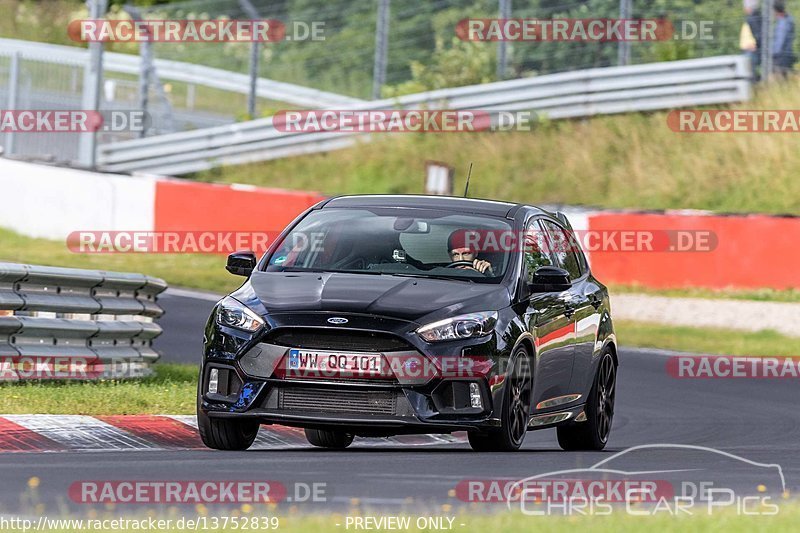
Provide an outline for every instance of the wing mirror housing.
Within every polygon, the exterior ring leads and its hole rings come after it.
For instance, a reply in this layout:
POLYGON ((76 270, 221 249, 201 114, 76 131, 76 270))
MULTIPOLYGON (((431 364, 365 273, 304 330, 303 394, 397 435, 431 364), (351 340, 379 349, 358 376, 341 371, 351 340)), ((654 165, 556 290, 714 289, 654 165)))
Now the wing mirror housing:
POLYGON ((543 266, 534 271, 533 279, 529 286, 530 293, 553 292, 561 292, 570 289, 572 285, 569 272, 561 268, 550 266, 543 266))
POLYGON ((235 275, 249 277, 254 269, 255 269, 257 260, 255 254, 251 251, 243 251, 230 254, 227 259, 226 270, 235 275))

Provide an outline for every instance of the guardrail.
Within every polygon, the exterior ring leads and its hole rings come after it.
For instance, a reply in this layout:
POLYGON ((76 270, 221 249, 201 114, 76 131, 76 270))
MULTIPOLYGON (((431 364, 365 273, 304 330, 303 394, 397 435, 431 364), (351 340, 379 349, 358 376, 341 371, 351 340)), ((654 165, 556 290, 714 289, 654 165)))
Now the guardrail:
POLYGON ((0 262, 0 381, 27 379, 89 379, 143 377, 152 374, 151 364, 160 357, 152 348, 152 342, 163 330, 152 321, 164 313, 157 303, 157 296, 168 287, 163 280, 139 274, 40 266, 0 262))
MULTIPOLYGON (((156 58, 153 62, 160 79, 188 83, 241 94, 250 94, 250 75, 194 64, 156 58)), ((359 99, 288 83, 258 77, 256 91, 258 97, 284 102, 302 107, 317 107, 321 105, 346 105, 362 102, 359 99)), ((0 56, 11 56, 18 53, 25 59, 47 62, 80 65, 86 65, 89 59, 88 50, 82 48, 10 39, 0 38, 0 56)), ((141 68, 141 59, 138 55, 104 52, 104 71, 139 76, 141 68)))
MULTIPOLYGON (((596 115, 745 101, 751 97, 751 72, 748 59, 742 55, 707 58, 585 70, 419 93, 397 98, 339 107, 335 109, 436 108, 482 110, 493 112, 530 110, 552 119, 576 118, 596 115)), ((140 171, 166 175, 176 175, 204 170, 220 165, 246 163, 349 147, 356 142, 357 134, 321 132, 291 133, 278 131, 273 125, 271 118, 98 146, 98 166, 104 170, 116 172, 140 171)))

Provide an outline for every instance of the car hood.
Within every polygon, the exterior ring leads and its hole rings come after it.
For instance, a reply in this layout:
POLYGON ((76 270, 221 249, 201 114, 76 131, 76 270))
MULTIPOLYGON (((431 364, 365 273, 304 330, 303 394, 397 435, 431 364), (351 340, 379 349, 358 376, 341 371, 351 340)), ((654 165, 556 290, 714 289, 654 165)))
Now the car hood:
POLYGON ((248 305, 262 307, 268 313, 301 312, 318 311, 362 313, 417 321, 425 317, 434 320, 458 314, 478 311, 499 310, 511 304, 508 290, 502 284, 486 284, 457 281, 394 276, 341 273, 303 273, 257 272, 253 273, 248 283, 233 295, 248 305))

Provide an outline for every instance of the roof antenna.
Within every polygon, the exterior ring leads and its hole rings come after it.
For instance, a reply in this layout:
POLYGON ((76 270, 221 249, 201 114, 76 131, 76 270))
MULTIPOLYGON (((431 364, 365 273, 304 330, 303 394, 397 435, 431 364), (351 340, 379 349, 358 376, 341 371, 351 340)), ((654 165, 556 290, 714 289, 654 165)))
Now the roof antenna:
POLYGON ((469 166, 464 195, 465 199, 467 197, 470 179, 473 165, 472 161, 469 166))

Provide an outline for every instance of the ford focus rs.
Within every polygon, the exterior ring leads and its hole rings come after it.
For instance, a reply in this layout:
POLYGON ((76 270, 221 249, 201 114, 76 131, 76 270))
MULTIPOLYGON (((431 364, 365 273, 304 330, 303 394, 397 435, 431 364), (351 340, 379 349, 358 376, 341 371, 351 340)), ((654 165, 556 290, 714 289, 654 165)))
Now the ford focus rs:
POLYGON ((448 433, 466 430, 472 448, 478 451, 511 451, 520 448, 527 431, 556 427, 559 445, 566 450, 600 450, 607 444, 613 419, 618 358, 607 289, 594 276, 565 216, 532 206, 467 198, 375 195, 339 197, 323 201, 298 216, 259 260, 250 252, 238 252, 228 257, 227 271, 249 279, 238 289, 217 303, 205 327, 203 360, 198 389, 198 426, 204 443, 213 449, 244 450, 252 444, 262 423, 304 427, 308 442, 319 447, 346 448, 356 436, 377 437, 408 433, 448 433))

